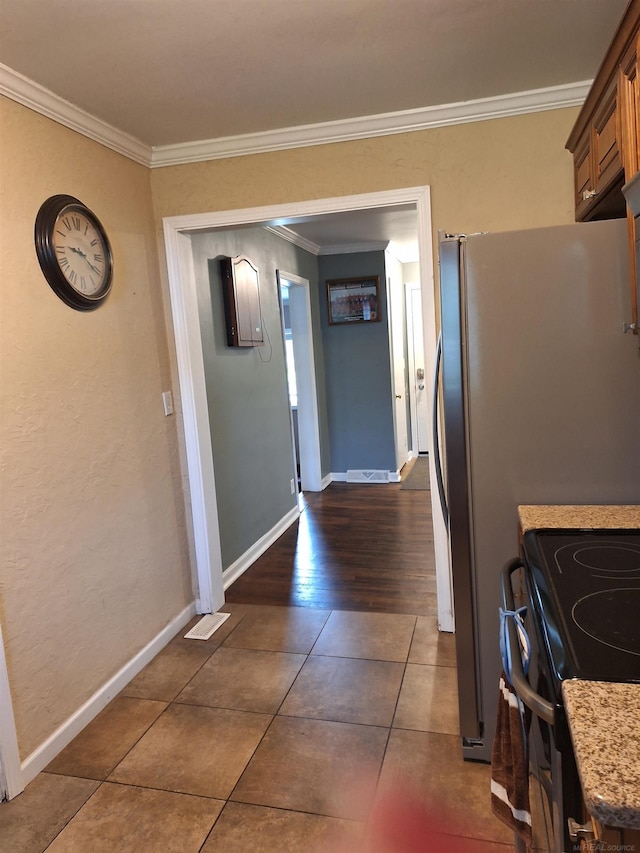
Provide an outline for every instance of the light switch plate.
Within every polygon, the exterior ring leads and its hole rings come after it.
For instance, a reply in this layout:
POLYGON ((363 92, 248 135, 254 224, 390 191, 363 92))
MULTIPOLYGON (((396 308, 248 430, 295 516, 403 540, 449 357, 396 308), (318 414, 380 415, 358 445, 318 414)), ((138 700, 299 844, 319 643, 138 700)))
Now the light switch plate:
POLYGON ((162 395, 163 404, 165 416, 173 415, 174 409, 171 391, 165 391, 162 395))

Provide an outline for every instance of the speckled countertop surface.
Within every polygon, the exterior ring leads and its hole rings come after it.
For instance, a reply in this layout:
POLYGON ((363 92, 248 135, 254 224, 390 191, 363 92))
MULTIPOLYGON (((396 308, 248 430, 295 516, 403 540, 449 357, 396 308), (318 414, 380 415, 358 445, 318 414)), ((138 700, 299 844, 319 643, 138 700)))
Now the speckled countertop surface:
MULTIPOLYGON (((609 683, 567 679, 562 686, 566 712, 586 805, 592 815, 603 824, 640 829, 640 684, 609 683)), ((586 529, 620 528, 640 529, 640 506, 636 505, 536 505, 518 507, 521 531, 558 527, 586 529)))
POLYGON ((536 505, 532 506, 518 506, 520 523, 523 532, 533 529, 548 528, 591 528, 595 529, 608 528, 640 528, 640 505, 579 505, 573 506, 551 505, 536 505))
POLYGON ((590 813, 603 824, 640 829, 640 684, 621 684, 575 680, 565 680, 562 687, 567 716, 586 805, 590 813))

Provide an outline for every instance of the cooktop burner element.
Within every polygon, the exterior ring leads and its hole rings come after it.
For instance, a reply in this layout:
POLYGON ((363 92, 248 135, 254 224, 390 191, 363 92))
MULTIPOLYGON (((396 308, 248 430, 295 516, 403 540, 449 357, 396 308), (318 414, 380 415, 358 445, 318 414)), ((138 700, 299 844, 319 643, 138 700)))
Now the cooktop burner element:
POLYGON ((571 614, 576 625, 591 638, 613 649, 640 656, 640 631, 636 614, 640 611, 640 588, 617 588, 610 590, 602 590, 583 597, 574 604, 571 614))
MULTIPOLYGON (((622 545, 616 542, 603 542, 602 544, 582 546, 570 545, 563 548, 569 549, 574 561, 579 565, 592 570, 595 576, 602 574, 612 576, 629 575, 640 580, 640 546, 630 545, 631 544, 622 545)), ((562 571, 559 559, 561 548, 556 554, 556 563, 560 571, 562 571)))
POLYGON ((529 532, 525 535, 523 549, 528 568, 533 601, 541 620, 544 641, 558 680, 575 677, 593 680, 640 681, 640 530, 598 530, 590 531, 549 529, 529 532))

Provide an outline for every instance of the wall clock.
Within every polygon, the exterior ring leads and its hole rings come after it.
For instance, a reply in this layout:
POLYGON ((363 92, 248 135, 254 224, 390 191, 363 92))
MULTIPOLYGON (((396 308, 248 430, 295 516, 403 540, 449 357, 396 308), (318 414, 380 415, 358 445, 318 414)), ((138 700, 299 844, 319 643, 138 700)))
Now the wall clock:
POLYGON ((93 212, 77 199, 68 195, 56 195, 47 199, 42 205, 36 217, 34 235, 36 252, 42 270, 47 281, 56 294, 68 305, 77 310, 87 311, 97 308, 106 298, 111 288, 113 267, 111 247, 104 228, 93 212))

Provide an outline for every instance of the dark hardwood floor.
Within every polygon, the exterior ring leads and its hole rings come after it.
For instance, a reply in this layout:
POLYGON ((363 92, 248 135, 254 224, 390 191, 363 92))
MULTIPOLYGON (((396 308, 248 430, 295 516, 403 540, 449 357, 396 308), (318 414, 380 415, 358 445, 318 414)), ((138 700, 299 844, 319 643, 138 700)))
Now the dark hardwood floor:
POLYGON ((226 601, 238 603, 302 606, 330 609, 430 615, 437 614, 430 491, 401 489, 400 484, 362 485, 334 483, 320 493, 304 493, 305 508, 300 517, 226 592, 226 601))

